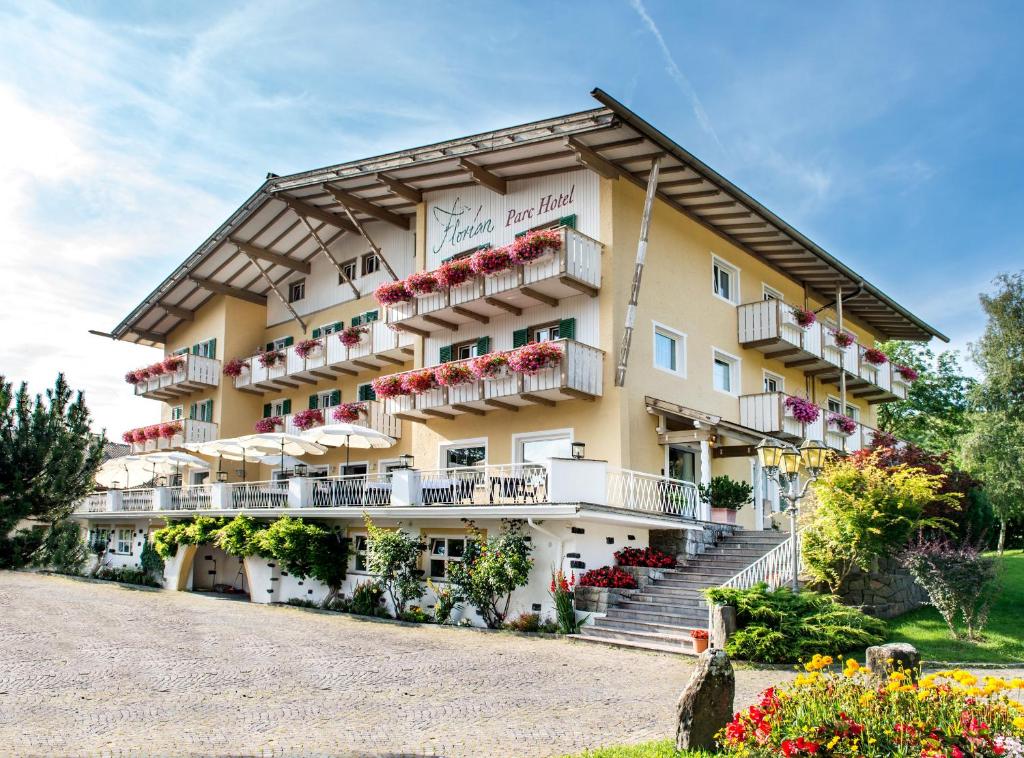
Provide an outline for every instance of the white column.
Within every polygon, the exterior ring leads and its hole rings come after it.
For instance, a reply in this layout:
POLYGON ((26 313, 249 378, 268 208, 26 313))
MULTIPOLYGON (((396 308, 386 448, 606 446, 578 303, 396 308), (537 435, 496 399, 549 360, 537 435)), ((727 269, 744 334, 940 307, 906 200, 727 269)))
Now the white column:
POLYGON ((753 506, 754 524, 754 530, 762 530, 764 522, 764 500, 765 496, 764 485, 760 461, 755 457, 752 461, 751 469, 754 487, 754 502, 753 506))
POLYGON ((233 508, 232 499, 232 487, 230 483, 222 482, 218 482, 211 485, 211 505, 212 509, 217 509, 226 510, 233 508))
POLYGON ((123 499, 121 490, 112 489, 107 491, 107 511, 112 512, 121 511, 123 506, 123 499))
POLYGON ((421 471, 414 469, 397 469, 392 474, 391 506, 414 506, 422 504, 421 471))
POLYGON ((171 490, 167 487, 156 487, 153 491, 153 507, 154 511, 172 510, 173 506, 171 496, 171 490))
MULTIPOLYGON (((709 441, 705 440, 700 440, 700 483, 704 485, 710 485, 712 476, 711 469, 711 450, 709 441)), ((701 501, 701 512, 700 519, 706 521, 711 521, 711 505, 701 501)))
POLYGON ((548 501, 555 503, 587 503, 597 505, 607 505, 607 461, 565 458, 551 458, 548 462, 548 480, 547 487, 548 501))
POLYGON ((297 508, 312 507, 313 503, 312 492, 313 494, 313 479, 308 477, 293 477, 288 480, 288 495, 287 502, 289 508, 297 508))

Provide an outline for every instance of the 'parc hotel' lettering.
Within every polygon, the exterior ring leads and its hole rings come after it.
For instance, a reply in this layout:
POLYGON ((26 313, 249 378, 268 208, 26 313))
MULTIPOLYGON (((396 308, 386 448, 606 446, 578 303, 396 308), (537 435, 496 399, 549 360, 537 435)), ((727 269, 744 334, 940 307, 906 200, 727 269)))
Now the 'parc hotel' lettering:
POLYGON ((574 202, 575 184, 573 184, 568 193, 549 194, 541 198, 535 206, 520 210, 511 207, 507 213, 505 227, 533 219, 549 212, 566 208, 574 202))

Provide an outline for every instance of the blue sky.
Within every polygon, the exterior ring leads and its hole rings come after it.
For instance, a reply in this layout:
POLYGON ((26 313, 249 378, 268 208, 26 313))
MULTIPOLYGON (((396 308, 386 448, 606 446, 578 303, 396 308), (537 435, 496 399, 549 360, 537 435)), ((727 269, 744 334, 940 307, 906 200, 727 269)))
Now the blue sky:
POLYGON ((600 85, 942 331, 961 349, 984 325, 976 297, 996 273, 1023 268, 1024 110, 1017 95, 1024 90, 1024 7, 1017 3, 872 2, 834 3, 623 1, 546 3, 136 2, 0 2, 0 295, 7 306, 0 315, 0 372, 43 389, 59 368, 86 391, 98 423, 114 434, 156 419, 155 405, 131 397, 121 375, 155 353, 89 336, 87 328, 109 329, 272 172, 282 174, 592 107, 589 90, 600 85))

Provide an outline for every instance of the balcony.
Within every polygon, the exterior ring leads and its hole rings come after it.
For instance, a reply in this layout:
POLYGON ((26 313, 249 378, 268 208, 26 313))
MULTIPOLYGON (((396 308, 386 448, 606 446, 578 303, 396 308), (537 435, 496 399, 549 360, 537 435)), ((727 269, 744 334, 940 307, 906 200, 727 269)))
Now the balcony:
MULTIPOLYGON (((402 435, 402 427, 401 420, 385 412, 384 403, 377 401, 363 401, 366 410, 360 414, 360 419, 354 423, 377 431, 396 439, 400 439, 402 435)), ((280 416, 282 423, 278 430, 290 434, 300 435, 303 430, 297 427, 294 422, 295 413, 280 416)), ((334 423, 331 415, 333 408, 322 409, 326 424, 334 423)))
POLYGON ((362 372, 377 372, 390 366, 402 366, 413 356, 412 337, 380 321, 373 321, 357 346, 346 347, 334 333, 320 338, 321 346, 304 358, 296 352, 296 344, 283 349, 284 359, 276 365, 267 367, 261 366, 258 354, 245 359, 249 366, 233 380, 237 390, 258 394, 298 388, 300 383, 312 385, 321 380, 334 380, 339 375, 356 376, 362 372))
POLYGON ((219 386, 221 374, 221 361, 198 355, 186 354, 182 363, 175 372, 154 377, 138 382, 134 387, 135 395, 151 399, 170 401, 184 396, 201 389, 219 386))
MULTIPOLYGON (((452 387, 437 387, 421 394, 388 398, 384 401, 387 412, 398 418, 422 422, 434 419, 452 419, 458 415, 469 414, 481 415, 496 409, 512 410, 531 405, 553 406, 559 401, 577 399, 591 400, 602 395, 604 351, 576 341, 565 339, 552 342, 562 348, 563 355, 559 364, 531 375, 509 373, 494 379, 478 379, 452 387)), ((469 361, 455 361, 463 364, 469 361)))
POLYGON ((196 443, 212 441, 217 438, 218 425, 214 423, 192 419, 183 419, 153 426, 165 426, 169 424, 177 424, 181 426, 181 430, 170 437, 160 437, 132 443, 132 453, 141 453, 175 449, 182 447, 185 443, 196 443))
POLYGON ((738 306, 738 339, 743 347, 760 351, 768 358, 780 360, 788 368, 799 368, 806 374, 827 383, 839 384, 842 369, 846 374, 846 385, 853 398, 865 399, 870 403, 886 402, 906 398, 907 384, 889 362, 877 367, 863 358, 867 348, 855 342, 845 347, 838 345, 832 332, 818 321, 805 329, 798 324, 794 315, 795 306, 776 300, 764 300, 738 306))
POLYGON ((562 228, 562 247, 552 254, 533 263, 517 265, 511 270, 489 277, 478 277, 458 286, 392 306, 388 308, 388 321, 399 329, 423 336, 438 330, 457 330, 460 325, 470 323, 487 323, 491 317, 506 314, 520 315, 523 309, 543 304, 554 306, 562 299, 582 294, 597 296, 601 280, 601 243, 569 228, 562 228))

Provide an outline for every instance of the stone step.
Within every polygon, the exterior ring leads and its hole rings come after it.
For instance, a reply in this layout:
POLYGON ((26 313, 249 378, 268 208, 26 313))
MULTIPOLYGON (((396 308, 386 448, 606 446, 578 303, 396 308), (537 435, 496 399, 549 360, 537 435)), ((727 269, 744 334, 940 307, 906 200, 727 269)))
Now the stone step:
POLYGON ((668 613, 692 611, 706 612, 707 604, 703 598, 695 597, 674 597, 671 602, 665 602, 666 598, 661 600, 640 598, 620 602, 614 607, 629 610, 644 610, 670 612, 668 613))
POLYGON ((668 588, 676 587, 683 588, 701 588, 714 586, 718 586, 733 576, 735 572, 714 573, 696 572, 685 579, 659 580, 647 586, 655 587, 668 588))
POLYGON ((692 588, 684 588, 658 587, 652 584, 642 592, 631 596, 631 600, 645 601, 654 598, 664 598, 668 602, 672 602, 695 599, 703 601, 704 597, 702 589, 692 588))
POLYGON ((694 621, 684 624, 662 623, 651 621, 644 621, 605 617, 598 620, 592 625, 596 628, 618 631, 659 634, 676 637, 681 640, 689 640, 691 629, 708 626, 706 620, 702 623, 698 621, 694 621))
POLYGON ((684 636, 654 632, 636 631, 603 628, 593 625, 587 625, 581 631, 581 636, 595 639, 614 640, 632 642, 644 647, 657 646, 669 649, 673 652, 688 653, 693 654, 693 641, 688 635, 684 636))
POLYGON ((675 645, 662 644, 646 640, 621 639, 580 634, 578 635, 569 635, 569 639, 589 644, 594 644, 609 647, 665 653, 676 655, 696 655, 693 649, 681 648, 675 645))
POLYGON ((745 567, 764 557, 760 555, 753 557, 736 557, 718 554, 719 555, 707 555, 696 558, 689 559, 681 564, 677 565, 676 572, 683 573, 695 568, 706 567, 713 567, 717 568, 730 567, 745 567))
POLYGON ((626 609, 616 607, 608 609, 606 617, 598 620, 600 626, 605 626, 607 621, 616 621, 639 622, 676 627, 693 628, 707 625, 708 616, 707 611, 695 608, 689 609, 649 610, 633 607, 626 609))

